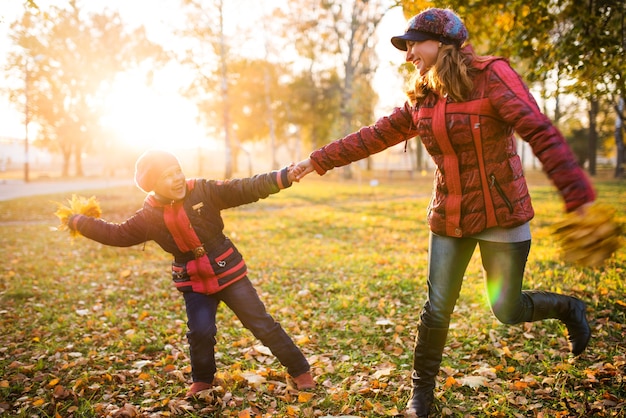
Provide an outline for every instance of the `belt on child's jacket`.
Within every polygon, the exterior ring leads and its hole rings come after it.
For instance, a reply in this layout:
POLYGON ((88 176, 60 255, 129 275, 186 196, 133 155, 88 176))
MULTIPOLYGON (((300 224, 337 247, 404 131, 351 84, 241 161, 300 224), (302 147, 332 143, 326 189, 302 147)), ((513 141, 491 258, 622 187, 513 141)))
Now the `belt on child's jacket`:
POLYGON ((215 248, 223 243, 225 239, 224 237, 219 237, 221 238, 216 239, 209 243, 202 243, 202 245, 191 250, 187 252, 176 258, 176 262, 185 263, 193 259, 197 259, 202 257, 211 251, 209 250, 215 248))
POLYGON ((193 254, 195 259, 197 259, 207 254, 204 244, 200 246, 195 248, 191 251, 193 254))

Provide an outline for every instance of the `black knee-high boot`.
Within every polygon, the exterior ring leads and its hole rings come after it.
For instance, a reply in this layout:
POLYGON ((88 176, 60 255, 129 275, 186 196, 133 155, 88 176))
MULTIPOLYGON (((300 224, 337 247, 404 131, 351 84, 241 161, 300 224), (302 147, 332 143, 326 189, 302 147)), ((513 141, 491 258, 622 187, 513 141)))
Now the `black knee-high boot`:
POLYGON ((586 304, 577 298, 558 294, 540 291, 525 291, 524 293, 529 296, 533 304, 533 312, 532 321, 553 318, 561 320, 567 326, 571 352, 576 356, 582 353, 587 346, 591 336, 591 331, 586 318, 586 304))
POLYGON ((439 370, 448 330, 447 328, 429 328, 420 323, 418 327, 418 334, 416 340, 414 352, 414 369, 411 376, 412 380, 412 391, 407 405, 406 416, 410 418, 427 418, 433 401, 436 378, 439 370))

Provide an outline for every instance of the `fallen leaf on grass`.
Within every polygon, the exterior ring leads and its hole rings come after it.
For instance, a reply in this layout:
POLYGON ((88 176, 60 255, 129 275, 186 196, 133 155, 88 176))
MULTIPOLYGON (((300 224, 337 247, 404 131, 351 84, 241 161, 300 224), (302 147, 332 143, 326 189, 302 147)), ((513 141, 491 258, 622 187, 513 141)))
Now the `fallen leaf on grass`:
POLYGON ((379 379, 384 376, 389 376, 391 373, 395 368, 391 367, 387 368, 386 368, 376 371, 372 376, 373 379, 379 379))
POLYGON ((66 399, 72 396, 72 392, 61 385, 56 385, 54 388, 53 393, 53 397, 56 399, 62 399, 60 400, 66 399))
POLYGON ((290 405, 288 406, 287 407, 287 411, 286 411, 288 416, 298 416, 300 412, 300 408, 296 407, 290 405))
POLYGON ((257 388, 262 384, 266 382, 266 378, 255 373, 251 372, 242 372, 241 375, 247 382, 251 387, 257 388))
POLYGON ((139 412, 137 411, 136 407, 130 404, 125 404, 123 407, 114 412, 113 411, 112 417, 115 418, 132 418, 137 417, 139 416, 139 412))
POLYGON ((455 378, 451 376, 448 376, 445 381, 444 386, 446 389, 451 387, 458 383, 457 382, 455 378))
POLYGON ((519 381, 516 381, 511 384, 511 388, 518 391, 526 389, 528 387, 528 383, 521 381, 517 380, 519 381))
POLYGON ((469 376, 458 379, 459 383, 464 386, 468 386, 475 389, 476 388, 482 386, 487 386, 488 380, 486 377, 480 376, 469 376))
POLYGON ((313 398, 314 394, 315 393, 307 392, 299 392, 298 397, 298 402, 301 403, 306 403, 310 401, 313 398))

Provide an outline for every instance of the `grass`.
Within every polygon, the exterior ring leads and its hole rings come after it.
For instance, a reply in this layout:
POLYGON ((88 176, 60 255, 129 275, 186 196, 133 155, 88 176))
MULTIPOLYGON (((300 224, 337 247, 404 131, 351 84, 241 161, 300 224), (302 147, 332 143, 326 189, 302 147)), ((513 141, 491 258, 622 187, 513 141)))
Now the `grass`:
MULTIPOLYGON (((155 243, 125 249, 106 247, 82 238, 71 241, 66 233, 55 231, 54 201, 62 201, 71 195, 40 196, 0 202, 2 277, 0 284, 0 417, 123 417, 278 416, 309 417, 351 415, 365 418, 400 415, 408 396, 414 331, 425 296, 428 231, 425 219, 431 184, 431 178, 381 179, 376 187, 365 178, 347 182, 329 175, 320 179, 311 176, 290 189, 255 204, 224 211, 226 231, 244 254, 250 269, 250 276, 268 309, 297 342, 311 362, 319 388, 309 395, 292 392, 284 370, 223 305, 218 312, 218 376, 222 386, 197 402, 182 399, 190 379, 184 306, 169 280, 169 258, 155 243)), ((435 416, 470 417, 617 417, 626 414, 626 366, 624 273, 626 254, 623 248, 600 269, 587 269, 561 264, 551 228, 562 216, 562 201, 541 175, 529 173, 536 218, 532 221, 533 243, 524 286, 573 294, 587 301, 594 337, 588 351, 574 362, 569 358, 564 328, 557 320, 507 326, 496 322, 487 305, 478 251, 472 260, 455 312, 436 391, 435 416)), ((80 193, 98 196, 106 220, 121 221, 141 206, 143 195, 131 187, 80 193)), ((626 225, 626 183, 596 179, 600 201, 618 208, 618 220, 626 225)))

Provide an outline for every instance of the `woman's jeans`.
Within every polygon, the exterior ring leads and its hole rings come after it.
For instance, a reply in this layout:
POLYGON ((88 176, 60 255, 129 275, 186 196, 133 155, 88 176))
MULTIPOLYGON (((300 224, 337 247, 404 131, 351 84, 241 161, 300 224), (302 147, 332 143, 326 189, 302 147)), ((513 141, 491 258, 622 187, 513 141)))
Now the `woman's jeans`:
POLYGON ((422 324, 429 328, 448 328, 451 316, 460 293, 465 272, 477 244, 480 248, 490 306, 497 319, 506 325, 532 321, 533 305, 530 297, 522 292, 522 282, 525 266, 531 245, 530 241, 507 243, 484 241, 471 238, 455 238, 430 234, 429 248, 428 287, 428 299, 424 307, 421 317, 422 324))
POLYGON ((246 276, 217 293, 209 295, 192 292, 184 293, 189 330, 187 336, 190 347, 190 353, 193 381, 212 383, 216 372, 214 349, 216 342, 216 315, 218 306, 221 300, 234 312, 245 328, 249 329, 263 344, 269 348, 291 376, 297 376, 309 370, 310 366, 302 353, 280 325, 267 312, 255 289, 246 276))

